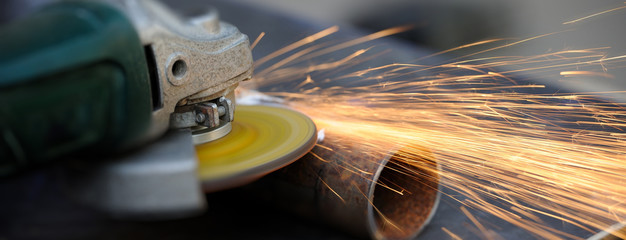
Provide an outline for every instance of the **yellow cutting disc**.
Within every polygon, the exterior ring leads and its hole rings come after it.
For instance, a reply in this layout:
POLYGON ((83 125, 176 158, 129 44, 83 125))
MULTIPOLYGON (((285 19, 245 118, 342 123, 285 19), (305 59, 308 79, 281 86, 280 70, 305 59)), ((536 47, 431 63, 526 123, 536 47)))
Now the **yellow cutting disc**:
POLYGON ((284 108, 258 105, 260 106, 237 106, 231 132, 224 137, 208 143, 197 145, 196 149, 199 161, 198 172, 205 191, 215 191, 240 185, 245 184, 289 164, 301 157, 314 147, 316 139, 316 127, 310 118, 298 112, 284 108))

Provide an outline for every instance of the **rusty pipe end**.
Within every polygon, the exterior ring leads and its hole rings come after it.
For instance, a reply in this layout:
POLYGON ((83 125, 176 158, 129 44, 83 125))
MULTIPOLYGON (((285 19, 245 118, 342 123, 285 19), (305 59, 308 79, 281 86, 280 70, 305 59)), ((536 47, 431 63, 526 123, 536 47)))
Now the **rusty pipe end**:
POLYGON ((408 147, 380 146, 374 149, 353 142, 341 141, 341 139, 327 137, 324 147, 315 147, 312 152, 289 166, 247 188, 278 207, 299 215, 322 222, 358 237, 373 239, 407 239, 415 237, 432 218, 439 202, 439 166, 429 150, 419 147, 408 147), (385 152, 380 151, 387 148, 385 152))
POLYGON ((439 181, 439 174, 440 168, 428 150, 418 147, 406 147, 395 152, 387 159, 381 163, 373 178, 368 192, 370 201, 367 211, 368 230, 371 239, 410 239, 415 238, 434 216, 440 200, 439 181))

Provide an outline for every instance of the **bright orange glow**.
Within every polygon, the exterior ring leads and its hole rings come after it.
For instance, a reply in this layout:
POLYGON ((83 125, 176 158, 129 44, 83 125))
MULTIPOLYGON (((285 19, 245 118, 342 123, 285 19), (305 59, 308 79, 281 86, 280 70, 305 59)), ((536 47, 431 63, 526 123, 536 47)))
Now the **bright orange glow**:
MULTIPOLYGON (((421 65, 419 59, 413 63, 397 63, 357 70, 328 79, 315 79, 314 73, 327 72, 368 60, 370 48, 357 50, 339 60, 325 61, 323 55, 400 31, 404 28, 392 29, 335 45, 309 44, 333 32, 337 29, 331 28, 279 50, 256 62, 260 64, 292 51, 296 52, 259 71, 250 85, 267 86, 279 83, 296 83, 298 88, 288 92, 264 92, 269 96, 284 99, 291 107, 303 112, 314 119, 318 128, 342 137, 342 141, 358 141, 372 151, 387 151, 390 147, 418 145, 432 151, 442 169, 429 169, 439 172, 445 186, 467 197, 462 210, 482 232, 491 232, 470 215, 466 208, 475 208, 492 214, 532 233, 541 238, 580 238, 545 226, 538 216, 558 219, 592 232, 626 220, 626 134, 623 130, 626 126, 626 112, 621 104, 599 101, 590 93, 567 94, 553 93, 528 93, 528 89, 544 89, 540 84, 517 84, 511 74, 520 73, 548 76, 609 76, 604 70, 623 62, 626 56, 607 57, 600 49, 565 50, 533 56, 468 57, 530 41, 550 34, 543 35, 489 48, 439 65, 421 65), (303 58, 312 64, 302 65, 303 58)), ((500 40, 489 40, 437 53, 430 57, 456 50, 487 44, 496 44, 500 40)), ((399 193, 403 191, 396 186, 385 185, 399 193)), ((459 238, 446 228, 442 229, 453 238, 459 238)))

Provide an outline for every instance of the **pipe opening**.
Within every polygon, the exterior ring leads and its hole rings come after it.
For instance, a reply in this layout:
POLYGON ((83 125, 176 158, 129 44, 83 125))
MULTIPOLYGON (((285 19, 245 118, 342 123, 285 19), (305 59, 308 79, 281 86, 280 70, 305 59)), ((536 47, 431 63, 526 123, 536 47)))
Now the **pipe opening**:
POLYGON ((376 229, 375 233, 377 239, 407 239, 415 237, 430 220, 436 208, 439 198, 438 186, 439 180, 437 165, 428 151, 420 148, 406 148, 393 155, 384 168, 376 181, 373 193, 373 201, 374 207, 373 212, 376 229))

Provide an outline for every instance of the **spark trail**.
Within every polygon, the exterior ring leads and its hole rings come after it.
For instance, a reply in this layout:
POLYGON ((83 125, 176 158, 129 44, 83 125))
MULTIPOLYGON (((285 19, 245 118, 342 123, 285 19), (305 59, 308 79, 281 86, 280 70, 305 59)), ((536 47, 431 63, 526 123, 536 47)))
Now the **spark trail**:
MULTIPOLYGON (((540 238, 580 238, 544 225, 542 218, 553 218, 593 232, 626 219, 626 131, 626 112, 622 105, 596 99, 596 93, 563 94, 547 91, 543 85, 526 82, 520 83, 515 80, 518 73, 546 76, 583 76, 612 77, 604 71, 623 63, 625 56, 607 57, 603 48, 561 51, 531 56, 478 57, 477 53, 435 65, 421 64, 422 58, 410 63, 397 63, 360 69, 346 73, 338 70, 352 68, 383 53, 369 53, 373 46, 348 52, 342 59, 328 60, 323 58, 328 54, 404 30, 393 29, 334 45, 315 42, 339 30, 333 26, 263 58, 259 72, 245 88, 261 88, 289 83, 295 87, 292 91, 268 90, 263 93, 281 100, 311 117, 319 128, 342 137, 342 141, 359 142, 373 151, 386 151, 391 146, 418 146, 431 150, 442 169, 427 169, 439 172, 443 184, 464 197, 451 196, 467 207, 487 212, 526 230, 540 238), (332 77, 317 79, 311 75, 330 72, 332 77)), ((503 39, 494 39, 464 46, 428 56, 429 58, 456 50, 492 44, 496 46, 482 52, 509 47, 516 44, 502 43, 503 39)), ((449 235, 457 237, 451 231, 444 229, 449 235)), ((407 156, 406 162, 416 164, 407 156)), ((537 37, 514 42, 521 43, 537 37)))

